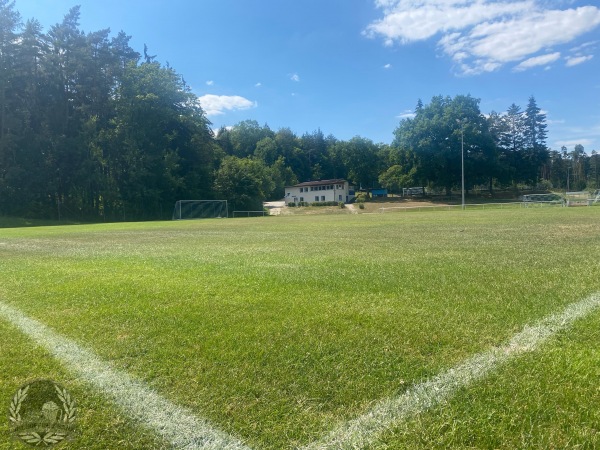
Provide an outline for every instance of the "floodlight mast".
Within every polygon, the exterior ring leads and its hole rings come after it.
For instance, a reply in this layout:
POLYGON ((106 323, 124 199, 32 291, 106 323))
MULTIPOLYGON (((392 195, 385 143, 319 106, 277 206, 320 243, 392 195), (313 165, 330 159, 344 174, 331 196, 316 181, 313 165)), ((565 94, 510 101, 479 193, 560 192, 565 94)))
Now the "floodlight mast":
POLYGON ((461 209, 464 210, 465 208, 465 183, 464 160, 464 126, 466 119, 465 118, 461 119, 457 119, 457 123, 459 123, 461 128, 461 190, 462 198, 461 209))

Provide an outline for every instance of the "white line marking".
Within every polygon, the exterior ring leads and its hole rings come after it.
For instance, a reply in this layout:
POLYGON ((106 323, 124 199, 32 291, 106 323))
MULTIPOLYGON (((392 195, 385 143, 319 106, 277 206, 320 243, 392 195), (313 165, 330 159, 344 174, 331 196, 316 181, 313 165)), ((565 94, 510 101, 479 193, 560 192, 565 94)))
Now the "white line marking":
MULTIPOLYGON (((251 450, 240 441, 214 428, 204 419, 195 417, 191 412, 173 404, 125 373, 115 369, 92 353, 56 333, 38 321, 29 318, 16 309, 0 302, 0 316, 6 319, 72 369, 88 382, 106 394, 132 417, 154 431, 172 444, 174 448, 190 450, 251 450)), ((600 292, 564 309, 562 313, 549 316, 531 326, 527 326, 502 347, 496 347, 477 355, 429 380, 414 386, 399 397, 380 400, 368 413, 341 425, 322 440, 305 446, 302 450, 349 449, 359 449, 373 443, 381 433, 397 423, 437 405, 451 397, 457 390, 485 377, 491 372, 521 354, 535 350, 558 332, 600 307, 600 292)))
POLYGON ((127 374, 114 368, 108 363, 103 361, 92 352, 79 346, 74 342, 58 334, 36 320, 29 318, 17 309, 0 302, 0 316, 6 319, 65 364, 82 378, 109 397, 134 419, 155 432, 177 449, 196 450, 251 450, 240 441, 213 427, 204 419, 196 417, 192 412, 176 405, 161 396, 139 381, 134 379, 127 374))
POLYGON ((429 380, 414 386, 400 396, 381 400, 366 414, 342 424, 322 440, 303 447, 304 450, 347 449, 358 449, 363 448, 375 442, 379 435, 397 423, 437 405, 451 397, 457 390, 483 378, 495 369, 521 354, 533 351, 558 332, 600 307, 600 293, 596 293, 587 298, 564 309, 562 313, 551 315, 531 326, 527 326, 506 344, 475 355, 464 362, 444 372, 429 380))

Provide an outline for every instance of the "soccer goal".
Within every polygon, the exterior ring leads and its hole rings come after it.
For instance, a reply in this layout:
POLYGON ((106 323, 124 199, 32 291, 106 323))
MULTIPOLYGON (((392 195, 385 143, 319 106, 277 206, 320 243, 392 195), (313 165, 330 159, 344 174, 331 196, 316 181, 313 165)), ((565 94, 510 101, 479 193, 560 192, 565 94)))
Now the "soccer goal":
POLYGON ((552 206, 556 205, 560 206, 564 206, 564 201, 559 195, 555 194, 528 194, 523 196, 523 201, 522 205, 525 207, 544 206, 552 206))
POLYGON ((577 192, 566 192, 565 196, 566 198, 566 206, 587 206, 592 204, 589 200, 589 192, 585 191, 579 191, 577 192))
POLYGON ((228 218, 228 209, 227 200, 178 200, 175 205, 172 219, 175 220, 201 219, 208 218, 228 218))

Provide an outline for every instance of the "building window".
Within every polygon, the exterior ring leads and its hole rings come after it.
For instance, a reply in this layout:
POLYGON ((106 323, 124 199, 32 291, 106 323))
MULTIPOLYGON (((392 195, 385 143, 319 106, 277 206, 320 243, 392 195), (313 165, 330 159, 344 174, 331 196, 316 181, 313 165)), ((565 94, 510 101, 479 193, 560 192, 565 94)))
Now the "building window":
POLYGON ((321 201, 325 201, 325 196, 321 196, 321 201))
POLYGON ((339 195, 339 201, 342 201, 342 195, 339 195))
MULTIPOLYGON (((300 202, 304 202, 304 197, 300 197, 300 202)), ((340 197, 341 199, 341 196, 340 197)))
POLYGON ((319 196, 315 196, 315 201, 318 202, 319 200, 319 196))

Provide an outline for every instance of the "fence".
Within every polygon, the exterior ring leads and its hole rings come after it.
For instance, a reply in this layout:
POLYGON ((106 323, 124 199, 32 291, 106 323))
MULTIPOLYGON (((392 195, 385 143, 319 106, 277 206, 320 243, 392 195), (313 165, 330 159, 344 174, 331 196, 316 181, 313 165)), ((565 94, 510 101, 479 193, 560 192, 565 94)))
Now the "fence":
MULTIPOLYGON (((493 203, 469 204, 465 204, 465 209, 474 210, 483 209, 504 209, 528 207, 536 207, 563 206, 562 201, 548 201, 546 202, 515 202, 493 203)), ((461 209, 462 205, 434 205, 406 207, 384 207, 377 209, 381 213, 396 211, 440 211, 461 209)))
POLYGON ((233 211, 233 218, 240 217, 259 217, 269 215, 269 213, 268 212, 263 210, 263 211, 258 210, 256 211, 233 211))

